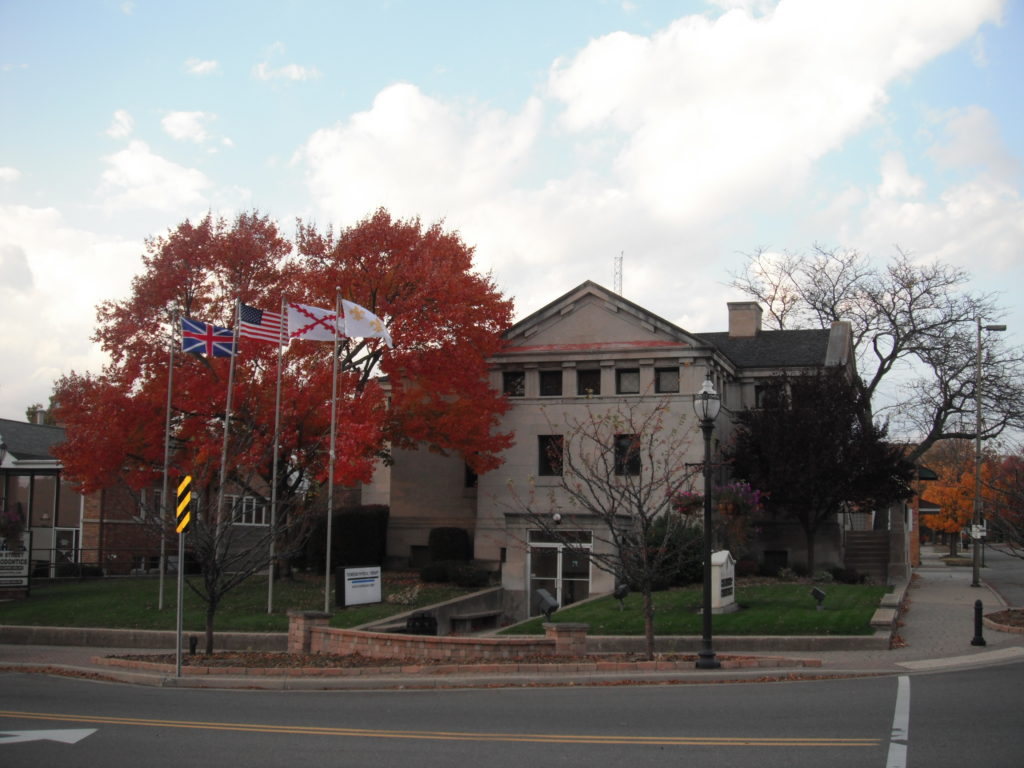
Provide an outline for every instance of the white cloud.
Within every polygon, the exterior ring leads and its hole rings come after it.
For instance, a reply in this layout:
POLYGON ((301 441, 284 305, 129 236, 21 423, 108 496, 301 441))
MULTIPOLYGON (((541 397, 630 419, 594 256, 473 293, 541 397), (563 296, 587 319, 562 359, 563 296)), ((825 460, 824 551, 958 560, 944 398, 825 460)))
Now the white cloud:
POLYGON ((166 133, 176 140, 182 140, 203 143, 209 138, 206 128, 205 123, 216 119, 216 115, 199 111, 177 111, 169 113, 162 119, 161 123, 166 133))
POLYGON ((103 158, 109 167, 102 173, 99 193, 105 198, 104 205, 107 210, 140 209, 172 210, 205 205, 206 200, 204 193, 212 184, 201 171, 183 167, 154 154, 143 141, 133 140, 127 149, 103 158))
POLYGON ((913 198, 919 196, 924 188, 923 180, 910 174, 907 167, 905 158, 898 152, 890 152, 883 156, 881 167, 882 181, 878 188, 878 195, 882 198, 907 197, 913 198))
POLYGON ((128 111, 124 110, 116 110, 113 115, 112 122, 106 131, 107 135, 113 138, 126 138, 134 131, 134 119, 128 111))
POLYGON ((804 181, 816 161, 880 116, 891 83, 973 35, 983 22, 998 20, 1000 2, 988 0, 967 4, 937 4, 915 0, 847 3, 822 0, 784 0, 762 18, 743 10, 732 10, 713 20, 700 16, 686 16, 650 38, 618 32, 593 41, 572 60, 555 62, 549 81, 550 94, 565 105, 560 121, 565 130, 586 140, 599 132, 618 136, 614 171, 625 190, 666 219, 706 220, 750 202, 775 198, 804 181))
POLYGON ((1021 255, 1024 251, 1024 202, 1018 189, 983 174, 965 182, 949 186, 930 199, 921 195, 922 187, 900 190, 888 181, 886 165, 883 160, 882 183, 871 193, 841 242, 855 243, 863 249, 888 254, 895 243, 922 258, 935 259, 962 266, 973 272, 988 269, 998 272, 1021 268, 1021 255))
POLYGON ((510 115, 494 110, 457 108, 429 98, 412 85, 400 84, 381 90, 369 111, 355 114, 344 123, 314 132, 297 157, 305 162, 308 185, 322 207, 346 219, 362 215, 378 205, 386 205, 407 215, 442 216, 455 209, 472 207, 485 196, 505 190, 531 148, 539 130, 541 113, 539 101, 531 100, 520 114, 510 115))
POLYGON ((0 167, 0 182, 14 182, 20 179, 22 174, 18 169, 9 166, 0 167))
POLYGON ((29 403, 46 402, 56 378, 71 371, 98 371, 106 358, 90 341, 95 323, 95 307, 103 300, 127 295, 132 275, 138 271, 142 243, 108 239, 68 226, 57 209, 22 206, 0 206, 0 263, 6 276, 13 267, 18 279, 0 281, 0 291, 6 315, 3 351, 6 372, 0 385, 0 416, 19 419, 29 403))
POLYGON ((128 15, 132 15, 134 11, 135 7, 135 3, 131 0, 126 1, 121 3, 120 8, 123 14, 128 15))
POLYGON ((257 79, 265 81, 274 80, 304 81, 320 78, 321 74, 315 66, 308 67, 292 63, 275 68, 267 62, 260 62, 253 69, 253 74, 257 79))
POLYGON ((197 58, 189 58, 185 63, 185 69, 190 74, 198 76, 206 76, 214 73, 219 70, 219 63, 215 60, 201 60, 197 58))
POLYGON ((975 171, 980 170, 989 176, 1010 184, 1020 178, 1021 164, 1007 148, 1002 138, 998 122, 992 113, 978 105, 963 109, 953 110, 944 115, 943 139, 929 149, 929 154, 941 167, 975 171))

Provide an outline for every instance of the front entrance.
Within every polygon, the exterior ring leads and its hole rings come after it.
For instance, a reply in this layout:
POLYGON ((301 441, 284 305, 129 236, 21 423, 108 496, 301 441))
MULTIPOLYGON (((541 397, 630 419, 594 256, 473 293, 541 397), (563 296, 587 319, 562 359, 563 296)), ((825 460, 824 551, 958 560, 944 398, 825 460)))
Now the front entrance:
POLYGON ((527 565, 530 576, 529 589, 530 617, 543 613, 539 605, 537 590, 544 589, 554 597, 560 608, 587 598, 590 593, 590 560, 589 553, 592 548, 592 531, 567 531, 557 538, 540 531, 529 531, 529 559, 527 565))

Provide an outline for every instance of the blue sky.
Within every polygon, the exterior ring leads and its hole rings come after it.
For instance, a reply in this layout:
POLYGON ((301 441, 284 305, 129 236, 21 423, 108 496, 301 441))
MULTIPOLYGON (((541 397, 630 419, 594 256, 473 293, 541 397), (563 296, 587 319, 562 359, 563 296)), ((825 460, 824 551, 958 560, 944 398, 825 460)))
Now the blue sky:
POLYGON ((976 291, 1002 290, 1012 343, 1024 332, 1024 112, 1019 81, 1024 71, 1024 0, 860 0, 576 1, 491 3, 392 0, 385 2, 217 2, 0 0, 0 300, 5 331, 1 338, 0 417, 20 418, 27 404, 46 400, 54 378, 71 370, 99 370, 104 357, 89 341, 97 303, 126 296, 146 238, 210 211, 227 216, 254 208, 273 216, 290 236, 295 218, 350 225, 383 205, 399 216, 444 221, 476 247, 476 261, 527 314, 588 278, 612 287, 614 256, 624 252, 623 291, 628 298, 694 332, 724 329, 726 301, 743 298, 723 285, 753 248, 802 250, 815 243, 856 248, 885 261, 897 244, 922 260, 938 259, 971 270, 976 291))

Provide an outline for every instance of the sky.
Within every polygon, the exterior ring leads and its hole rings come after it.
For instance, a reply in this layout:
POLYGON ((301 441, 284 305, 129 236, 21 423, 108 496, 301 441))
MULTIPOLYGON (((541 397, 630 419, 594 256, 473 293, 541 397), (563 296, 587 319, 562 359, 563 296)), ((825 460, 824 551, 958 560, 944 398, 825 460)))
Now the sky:
POLYGON ((396 217, 443 223, 475 248, 475 267, 515 301, 517 320, 587 280, 614 288, 616 256, 622 259, 622 292, 628 299, 694 333, 726 329, 726 302, 746 299, 727 284, 754 249, 805 251, 815 245, 857 249, 883 265, 900 247, 922 262, 938 260, 971 272, 970 291, 999 292, 1011 345, 1024 338, 1024 0, 535 0, 484 3, 465 0, 203 0, 0 0, 0 418, 22 419, 27 405, 48 400, 55 378, 70 372, 100 371, 105 355, 91 342, 98 303, 127 297, 148 237, 163 235, 185 220, 259 210, 293 236, 296 219, 337 227, 353 225, 383 205, 396 217))

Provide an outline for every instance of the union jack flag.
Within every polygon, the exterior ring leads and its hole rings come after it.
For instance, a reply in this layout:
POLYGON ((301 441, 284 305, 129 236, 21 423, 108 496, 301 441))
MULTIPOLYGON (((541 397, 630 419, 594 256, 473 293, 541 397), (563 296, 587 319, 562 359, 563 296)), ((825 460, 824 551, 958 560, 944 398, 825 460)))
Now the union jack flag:
POLYGON ((216 326, 182 317, 182 351, 200 355, 206 355, 216 357, 231 357, 235 351, 234 336, 231 329, 216 326))

